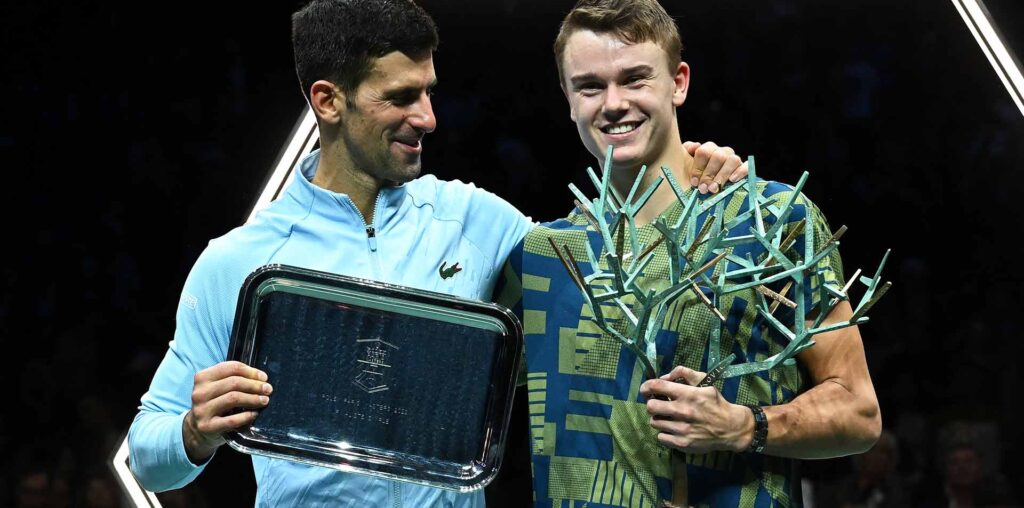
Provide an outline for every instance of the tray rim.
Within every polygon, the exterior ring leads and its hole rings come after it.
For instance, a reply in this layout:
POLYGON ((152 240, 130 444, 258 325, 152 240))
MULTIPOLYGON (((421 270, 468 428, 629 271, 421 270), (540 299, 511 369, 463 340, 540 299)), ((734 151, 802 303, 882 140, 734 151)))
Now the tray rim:
POLYGON ((493 377, 486 404, 485 418, 496 423, 495 429, 486 432, 474 459, 467 463, 449 462, 459 466, 446 469, 444 473, 427 469, 428 460, 405 462, 411 456, 397 452, 353 445, 344 450, 330 451, 271 443, 242 431, 227 432, 224 437, 231 448, 246 454, 263 456, 462 492, 477 491, 495 478, 502 462, 524 339, 521 322, 512 311, 498 304, 469 299, 453 295, 282 264, 274 263, 259 267, 248 276, 240 289, 227 359, 251 364, 253 357, 251 340, 258 317, 257 308, 261 297, 277 292, 260 286, 273 279, 293 281, 299 285, 310 284, 342 288, 347 291, 408 301, 485 317, 500 322, 505 328, 504 340, 496 355, 494 369, 506 373, 493 377))

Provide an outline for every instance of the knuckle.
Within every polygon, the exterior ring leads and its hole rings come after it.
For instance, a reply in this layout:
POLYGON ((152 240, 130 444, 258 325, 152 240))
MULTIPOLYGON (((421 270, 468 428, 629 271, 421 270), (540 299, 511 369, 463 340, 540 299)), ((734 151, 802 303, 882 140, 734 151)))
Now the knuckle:
POLYGON ((211 424, 208 420, 200 418, 195 427, 202 433, 207 434, 211 433, 211 424))
POLYGON ((192 397, 193 406, 205 403, 208 399, 208 392, 205 388, 199 387, 193 388, 192 397))

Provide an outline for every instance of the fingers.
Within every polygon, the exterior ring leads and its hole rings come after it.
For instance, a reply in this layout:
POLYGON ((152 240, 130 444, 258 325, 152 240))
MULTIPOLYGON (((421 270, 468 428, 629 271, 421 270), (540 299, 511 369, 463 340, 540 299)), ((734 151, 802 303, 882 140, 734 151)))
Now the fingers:
POLYGON ((259 412, 255 411, 245 411, 238 413, 225 416, 221 416, 205 419, 201 419, 197 421, 197 427, 200 432, 207 435, 220 435, 226 432, 233 431, 252 424, 259 412))
POLYGON ((261 381, 265 381, 269 378, 266 373, 240 362, 234 361, 226 361, 214 365, 197 373, 195 377, 196 384, 223 379, 228 377, 237 376, 261 381))
POLYGON ((719 172, 713 177, 713 181, 709 185, 709 190, 714 193, 717 192, 724 187, 726 181, 735 181, 732 178, 741 166, 742 162, 739 157, 733 154, 725 159, 719 172))
POLYGON ((245 394, 266 395, 270 395, 273 390, 272 386, 268 383, 238 376, 233 376, 227 378, 196 385, 193 391, 193 406, 201 404, 215 399, 231 392, 239 392, 245 394))
POLYGON ((647 402, 646 408, 648 413, 654 417, 667 417, 671 418, 680 416, 674 408, 671 402, 669 401, 660 400, 651 398, 647 402))
POLYGON ((698 188, 701 193, 712 192, 718 192, 720 185, 716 179, 730 157, 736 157, 731 148, 727 147, 720 147, 712 153, 709 158, 708 163, 701 176, 698 188))
POLYGON ((195 415, 197 428, 202 433, 208 435, 219 434, 226 429, 230 430, 242 425, 248 425, 255 417, 256 411, 243 411, 236 414, 235 409, 261 409, 269 403, 269 397, 262 395, 247 394, 239 392, 228 392, 202 405, 194 406, 193 411, 195 415), (238 416, 252 413, 251 417, 238 416))
POLYGON ((210 401, 205 409, 211 417, 223 416, 234 411, 236 409, 261 409, 269 403, 269 397, 265 395, 250 394, 232 391, 224 394, 210 401))
POLYGON ((656 380, 649 380, 643 383, 640 388, 641 395, 649 399, 664 398, 671 400, 677 398, 682 395, 680 389, 683 387, 666 380, 658 379, 656 380))
POLYGON ((708 161, 707 166, 702 173, 699 182, 698 189, 702 194, 709 192, 715 193, 719 191, 728 175, 722 175, 723 168, 730 164, 730 172, 740 165, 740 161, 731 147, 717 147, 708 157, 708 161))
POLYGON ((223 433, 252 423, 258 413, 251 409, 261 409, 269 404, 269 396, 273 390, 272 386, 265 381, 269 378, 266 373, 240 362, 229 361, 220 363, 196 373, 192 395, 192 414, 196 430, 210 439, 223 433))
POLYGON ((745 163, 737 156, 732 148, 719 146, 713 142, 699 144, 692 142, 684 142, 684 148, 694 159, 690 174, 690 184, 702 194, 719 192, 727 182, 735 182, 748 175, 748 169, 745 163))
MULTIPOLYGON (((691 169, 690 180, 691 187, 699 187, 703 174, 708 166, 712 156, 719 147, 713 142, 702 143, 691 155, 694 157, 693 165, 691 169)), ((706 193, 706 188, 700 193, 706 193)))
POLYGON ((685 422, 662 418, 652 417, 649 421, 649 425, 660 432, 663 433, 679 436, 687 436, 691 434, 692 430, 691 424, 685 422))
POLYGON ((664 446, 687 452, 699 452, 705 450, 693 449, 694 441, 688 438, 670 433, 661 432, 657 436, 658 442, 664 446))
POLYGON ((728 177, 729 181, 734 183, 739 181, 749 175, 749 169, 747 161, 743 161, 739 168, 728 177))
POLYGON ((687 385, 694 386, 704 379, 705 373, 688 368, 684 366, 677 366, 669 373, 660 377, 660 379, 681 382, 687 385))

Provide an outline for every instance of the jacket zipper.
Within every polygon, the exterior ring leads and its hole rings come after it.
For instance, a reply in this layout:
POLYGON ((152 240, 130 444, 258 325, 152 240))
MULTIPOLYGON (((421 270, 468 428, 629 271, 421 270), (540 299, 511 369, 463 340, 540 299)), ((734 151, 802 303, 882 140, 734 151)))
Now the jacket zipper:
POLYGON ((380 212, 379 208, 381 200, 381 192, 379 191, 375 200, 373 212, 373 221, 367 222, 365 217, 350 197, 349 200, 352 204, 364 227, 367 237, 367 242, 373 275, 374 280, 380 280, 381 272, 380 262, 377 256, 377 231, 374 223, 376 222, 380 212))

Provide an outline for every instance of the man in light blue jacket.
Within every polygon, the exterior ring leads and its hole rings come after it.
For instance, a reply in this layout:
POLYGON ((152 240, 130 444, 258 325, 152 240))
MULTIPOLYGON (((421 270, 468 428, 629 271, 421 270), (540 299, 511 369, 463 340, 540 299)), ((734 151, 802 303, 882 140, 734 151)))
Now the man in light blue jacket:
MULTIPOLYGON (((209 243, 186 280, 177 312, 175 336, 129 431, 130 467, 145 488, 155 491, 180 488, 196 478, 224 441, 223 433, 249 425, 273 394, 266 373, 240 363, 225 361, 239 288, 252 270, 269 263, 287 264, 489 301, 505 259, 534 224, 507 202, 468 183, 441 181, 430 175, 419 177, 423 137, 437 126, 429 96, 436 81, 431 55, 438 41, 433 20, 409 0, 315 0, 293 16, 293 43, 297 72, 304 92, 317 117, 321 149, 304 159, 285 193, 248 223, 209 243), (438 270, 444 263, 462 268, 453 276, 444 278, 438 270)), ((258 506, 484 506, 483 491, 463 494, 254 456, 258 506)), ((710 164, 726 174, 736 169, 740 161, 730 153, 710 164)))

